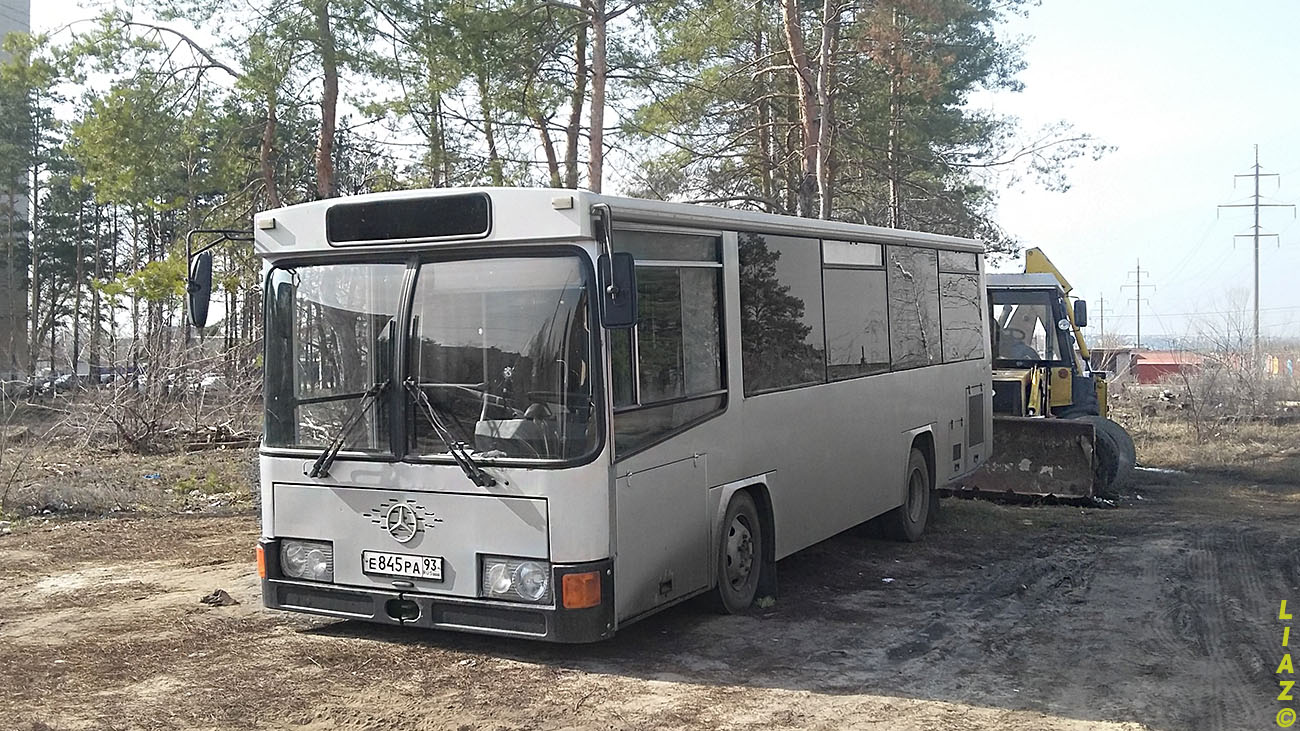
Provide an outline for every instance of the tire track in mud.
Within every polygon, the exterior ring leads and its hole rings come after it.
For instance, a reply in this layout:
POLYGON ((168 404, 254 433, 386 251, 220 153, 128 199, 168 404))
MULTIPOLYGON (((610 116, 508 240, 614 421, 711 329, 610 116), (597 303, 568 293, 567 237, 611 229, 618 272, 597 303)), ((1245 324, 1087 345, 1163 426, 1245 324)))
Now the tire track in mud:
POLYGON ((966 578, 958 590, 949 589, 929 599, 943 602, 942 609, 931 614, 931 620, 909 637, 884 648, 884 659, 899 664, 898 672, 903 675, 931 676, 937 666, 950 670, 943 682, 952 697, 965 701, 997 699, 1007 707, 1046 710, 1052 702, 1042 702, 1063 684, 1069 685, 1077 659, 1065 656, 1076 650, 1075 644, 1060 639, 1088 629, 1075 626, 1080 606, 1085 606, 1094 579, 1104 567, 1103 548, 1092 537, 1080 536, 1047 545, 1025 542, 989 564, 980 575, 966 578), (1047 642, 1053 645, 1063 661, 1039 666, 1033 673, 1026 673, 1026 666, 1047 642))
POLYGON ((1272 725, 1272 715, 1281 704, 1275 701, 1277 688, 1275 670, 1284 651, 1281 645, 1281 625, 1276 614, 1280 600, 1294 595, 1289 582, 1284 578, 1282 567, 1288 565, 1287 554, 1295 555, 1294 547, 1300 543, 1296 538, 1251 526, 1231 536, 1232 551, 1225 556, 1226 575, 1239 580, 1239 587, 1232 587, 1230 601, 1226 604, 1231 625, 1235 630, 1228 646, 1245 681, 1243 691, 1245 702, 1242 718, 1250 718, 1253 724, 1272 725), (1287 552, 1288 544, 1294 548, 1287 552))
POLYGON ((1257 569, 1251 564, 1242 534, 1231 525, 1220 524, 1212 526, 1197 537, 1185 563, 1187 574, 1192 583, 1188 590, 1175 593, 1180 608, 1179 623, 1200 659, 1200 669, 1210 693, 1201 700, 1204 728, 1215 731, 1253 726, 1265 720, 1260 711, 1266 706, 1268 696, 1261 692, 1257 697, 1247 693, 1243 680, 1253 675, 1238 661, 1238 644, 1230 638, 1237 636, 1235 623, 1230 621, 1229 610, 1240 590, 1254 590, 1257 595, 1263 593, 1257 569), (1234 586, 1229 590, 1225 585, 1224 572, 1234 586), (1237 571, 1231 571, 1235 562, 1237 571))
POLYGON ((1150 546, 1144 561, 1143 581, 1149 586, 1159 586, 1157 603, 1148 614, 1152 640, 1146 643, 1156 655, 1173 651, 1186 657, 1191 655, 1182 644, 1181 636, 1173 630, 1181 615, 1178 608, 1181 604, 1174 601, 1177 594, 1182 589, 1181 585, 1171 586, 1168 567, 1180 552, 1186 552, 1186 546, 1180 543, 1175 544, 1173 539, 1164 539, 1171 544, 1157 554, 1154 546, 1150 546))

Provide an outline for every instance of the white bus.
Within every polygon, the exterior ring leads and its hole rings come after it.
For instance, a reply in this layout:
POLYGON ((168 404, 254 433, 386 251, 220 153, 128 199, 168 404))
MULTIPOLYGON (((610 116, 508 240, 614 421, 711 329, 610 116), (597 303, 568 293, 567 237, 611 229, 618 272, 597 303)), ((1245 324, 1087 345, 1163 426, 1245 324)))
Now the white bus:
MULTIPOLYGON (((261 447, 262 536, 257 551, 265 606, 343 618, 567 642, 599 641, 634 620, 710 590, 723 611, 739 612, 775 590, 775 564, 783 557, 875 517, 897 538, 917 541, 936 506, 933 489, 973 471, 991 451, 988 315, 981 246, 973 240, 848 224, 552 189, 447 189, 391 193, 318 201, 256 215, 255 249, 265 262, 265 431, 261 447)), ((205 309, 211 262, 199 255, 191 267, 193 309, 205 309)))

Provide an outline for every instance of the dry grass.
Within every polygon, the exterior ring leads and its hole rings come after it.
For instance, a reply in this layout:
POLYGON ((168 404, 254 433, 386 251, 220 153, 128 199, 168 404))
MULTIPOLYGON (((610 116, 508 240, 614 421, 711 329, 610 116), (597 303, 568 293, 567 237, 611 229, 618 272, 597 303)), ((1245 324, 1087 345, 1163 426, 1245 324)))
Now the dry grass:
POLYGON ((249 448, 184 452, 188 442, 203 446, 236 438, 241 445, 256 440, 261 406, 252 387, 242 381, 237 389, 163 388, 159 381, 143 387, 124 382, 22 401, 0 401, 0 519, 7 520, 38 516, 64 515, 96 517, 125 512, 189 512, 246 507, 256 500, 256 450, 249 448))
POLYGON ((16 446, 6 450, 4 463, 16 467, 16 472, 5 471, 6 484, 0 484, 0 518, 18 518, 53 514, 95 517, 125 512, 207 511, 215 508, 250 507, 256 499, 257 459, 256 449, 225 450, 159 455, 140 455, 127 452, 73 448, 59 443, 16 446))
POLYGON ((1145 466, 1204 472, 1270 484, 1300 484, 1300 423, 1276 424, 1265 421, 1217 421, 1209 425, 1202 425, 1202 439, 1198 442, 1196 430, 1189 417, 1181 411, 1168 411, 1146 416, 1129 404, 1115 409, 1112 417, 1128 429, 1135 441, 1139 463, 1145 466))

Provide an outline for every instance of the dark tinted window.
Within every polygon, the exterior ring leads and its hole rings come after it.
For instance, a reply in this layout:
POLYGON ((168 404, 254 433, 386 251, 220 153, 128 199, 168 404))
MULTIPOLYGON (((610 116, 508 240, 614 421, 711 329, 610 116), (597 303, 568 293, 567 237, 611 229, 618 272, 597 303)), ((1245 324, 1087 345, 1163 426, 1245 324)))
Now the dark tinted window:
POLYGON ((722 385, 718 299, 720 269, 700 268, 642 267, 637 272, 638 298, 640 313, 637 329, 640 375, 640 404, 646 404, 719 390, 722 385))
POLYGON ((890 367, 886 283, 886 273, 882 270, 840 269, 828 269, 824 271, 825 291, 826 350, 827 371, 830 381, 887 371, 890 367))
POLYGON ((658 232, 615 231, 615 249, 632 252, 639 262, 654 261, 662 264, 637 266, 639 318, 635 329, 611 332, 615 449, 619 458, 660 440, 720 410, 724 404, 724 389, 721 329, 721 266, 717 264, 720 243, 716 237, 658 232), (661 262, 681 262, 680 266, 661 262))
POLYGON ((891 246, 887 250, 888 307, 892 362, 894 369, 908 368, 936 364, 941 361, 939 322, 939 296, 936 250, 891 246))
POLYGON ((613 236, 613 247, 615 251, 631 253, 636 259, 646 261, 719 261, 719 240, 716 236, 687 234, 668 232, 616 230, 613 236))
POLYGON ((642 407, 615 413, 615 449, 618 456, 624 456, 711 415, 722 409, 725 397, 718 395, 652 406, 642 407))
POLYGON ((739 239, 740 293, 744 390, 747 395, 765 391, 823 382, 825 372, 820 241, 811 239, 741 233, 739 239))
POLYGON ((463 195, 385 200, 356 203, 343 203, 332 206, 326 211, 326 233, 328 240, 335 243, 452 237, 473 237, 486 235, 491 228, 490 202, 486 194, 476 193, 463 195))
POLYGON ((612 380, 613 404, 615 408, 635 404, 634 379, 635 375, 632 346, 632 329, 616 329, 605 331, 610 340, 612 368, 612 380))
POLYGON ((940 274, 940 297, 942 313, 943 362, 950 362, 984 357, 985 334, 981 319, 979 278, 977 274, 945 274, 940 274))
POLYGON ((977 256, 973 253, 941 250, 938 253, 938 262, 940 271, 958 273, 978 273, 977 256))

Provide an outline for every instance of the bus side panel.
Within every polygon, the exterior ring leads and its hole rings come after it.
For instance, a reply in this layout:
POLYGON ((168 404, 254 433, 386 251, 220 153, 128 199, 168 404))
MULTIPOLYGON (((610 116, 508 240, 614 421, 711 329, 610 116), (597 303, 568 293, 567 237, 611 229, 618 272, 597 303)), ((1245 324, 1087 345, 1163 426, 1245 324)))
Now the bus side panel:
POLYGON ((741 464, 730 470, 711 470, 711 481, 722 482, 748 474, 773 472, 769 479, 775 524, 778 559, 901 505, 904 500, 903 477, 915 431, 928 429, 933 435, 936 481, 941 484, 963 470, 950 460, 954 444, 961 443, 964 457, 967 413, 966 385, 980 385, 984 368, 979 360, 885 374, 745 398, 741 409, 744 439, 741 464))
POLYGON ((709 550, 705 456, 689 454, 672 462, 628 473, 620 466, 616 483, 616 530, 618 553, 615 559, 615 615, 621 618, 635 616, 704 588, 708 580, 709 550))
MULTIPOLYGON (((778 559, 902 504, 902 476, 906 463, 907 438, 892 418, 872 417, 876 414, 898 413, 899 394, 887 388, 888 375, 761 395, 745 399, 742 409, 743 431, 749 436, 742 447, 745 472, 768 472, 776 536, 776 555, 778 559)), ((908 423, 909 428, 926 424, 908 423)))

